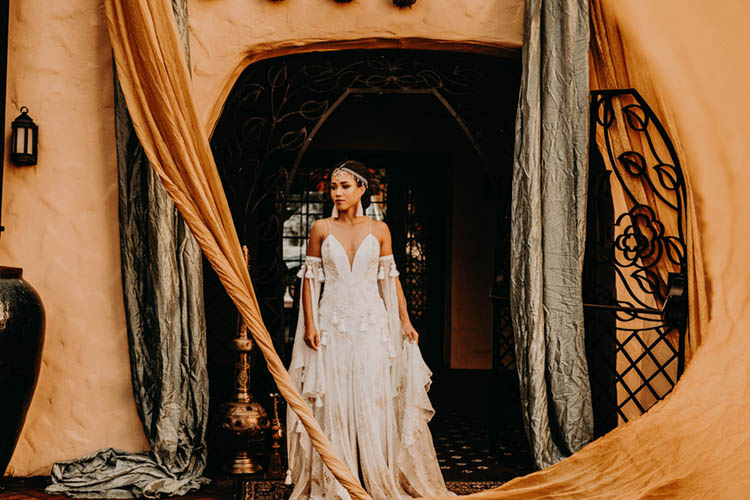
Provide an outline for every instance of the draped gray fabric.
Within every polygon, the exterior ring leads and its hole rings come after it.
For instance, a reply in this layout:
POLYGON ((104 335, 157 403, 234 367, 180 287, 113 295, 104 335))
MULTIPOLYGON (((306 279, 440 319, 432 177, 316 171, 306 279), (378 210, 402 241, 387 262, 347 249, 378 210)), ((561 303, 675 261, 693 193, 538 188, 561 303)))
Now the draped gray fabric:
POLYGON ((593 420, 589 379, 585 354, 583 310, 581 288, 585 232, 586 187, 589 128, 588 52, 589 34, 588 0, 526 0, 523 47, 523 73, 518 107, 512 195, 511 254, 511 308, 525 429, 538 467, 544 468, 557 462, 584 446, 593 436, 593 420))
MULTIPOLYGON (((46 491, 84 498, 106 497, 115 498, 182 495, 209 482, 202 474, 206 461, 205 433, 208 415, 208 382, 206 356, 206 334, 202 286, 202 260, 200 248, 163 187, 158 175, 148 162, 135 134, 118 81, 115 75, 115 111, 119 185, 119 208, 122 275, 134 397, 151 449, 151 453, 128 453, 111 449, 105 449, 75 460, 55 464, 52 471, 52 484, 46 491)), ((173 8, 187 53, 187 0, 172 0, 173 8)))

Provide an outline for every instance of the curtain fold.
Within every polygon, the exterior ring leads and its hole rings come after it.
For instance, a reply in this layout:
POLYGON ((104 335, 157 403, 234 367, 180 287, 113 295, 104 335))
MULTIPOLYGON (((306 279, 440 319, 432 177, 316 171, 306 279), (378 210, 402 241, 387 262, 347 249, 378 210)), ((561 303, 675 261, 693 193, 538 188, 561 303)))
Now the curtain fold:
MULTIPOLYGON (((206 333, 203 301, 201 252, 199 247, 144 154, 129 118, 126 104, 115 72, 115 114, 118 164, 121 265, 134 398, 145 433, 151 447, 151 453, 129 453, 108 449, 77 459, 56 464, 52 472, 53 483, 47 491, 79 497, 112 497, 182 495, 209 482, 201 476, 206 463, 205 433, 208 415, 208 380, 206 358, 206 333)), ((188 53, 187 24, 187 0, 171 0, 183 47, 188 53)))
POLYGON ((593 438, 593 415, 584 340, 584 325, 582 295, 582 273, 584 249, 589 125, 588 54, 589 28, 587 0, 525 0, 523 70, 517 117, 512 196, 511 249, 511 311, 516 343, 516 356, 525 428, 537 467, 546 468, 581 448, 593 438))
POLYGON ((258 304, 243 257, 231 215, 209 145, 206 132, 201 123, 192 94, 185 54, 180 43, 173 12, 167 0, 142 1, 136 0, 106 0, 105 7, 116 66, 135 131, 146 155, 246 323, 265 358, 279 389, 291 408, 299 417, 325 464, 355 499, 370 499, 359 482, 338 455, 314 418, 310 409, 297 391, 276 352, 260 315, 258 304))

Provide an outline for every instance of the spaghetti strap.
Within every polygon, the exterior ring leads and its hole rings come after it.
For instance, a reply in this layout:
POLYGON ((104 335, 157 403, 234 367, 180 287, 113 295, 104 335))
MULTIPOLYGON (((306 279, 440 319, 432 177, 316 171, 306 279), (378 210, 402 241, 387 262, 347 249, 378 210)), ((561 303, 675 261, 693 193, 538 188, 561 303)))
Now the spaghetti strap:
POLYGON ((332 233, 330 223, 330 218, 326 218, 326 220, 328 228, 328 235, 330 235, 332 233))
POLYGON ((368 232, 368 234, 372 234, 372 220, 370 217, 368 232))

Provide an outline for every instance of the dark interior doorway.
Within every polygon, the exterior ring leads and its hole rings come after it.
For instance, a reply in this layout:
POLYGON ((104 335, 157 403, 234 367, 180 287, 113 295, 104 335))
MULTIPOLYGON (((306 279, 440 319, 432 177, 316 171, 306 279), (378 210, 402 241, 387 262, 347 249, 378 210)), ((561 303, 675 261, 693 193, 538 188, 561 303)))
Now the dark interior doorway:
MULTIPOLYGON (((253 65, 244 72, 230 94, 211 142, 241 242, 250 246, 250 270, 266 324, 282 357, 288 357, 296 319, 296 271, 304 252, 306 235, 313 220, 330 214, 330 203, 319 176, 342 158, 353 158, 364 162, 375 174, 383 188, 374 213, 388 222, 394 241, 394 251, 424 358, 435 373, 432 392, 447 405, 463 406, 455 420, 467 424, 467 416, 478 417, 485 431, 490 420, 487 401, 497 397, 496 388, 487 384, 489 370, 481 370, 458 384, 451 371, 451 329, 455 329, 454 276, 471 268, 465 255, 456 253, 456 246, 482 246, 489 249, 488 264, 482 276, 465 286, 474 286, 478 301, 489 302, 489 293, 500 269, 506 265, 505 242, 514 121, 520 71, 518 61, 458 53, 379 50, 290 56, 253 65), (466 233, 467 221, 477 219, 492 231, 466 233), (461 385, 468 383, 472 389, 486 388, 483 396, 461 385), (484 399, 472 408, 471 397, 484 399), (457 193, 461 195, 463 205, 454 203, 457 193), (453 212, 460 206, 470 214, 453 212)), ((208 267, 205 278, 212 405, 226 399, 231 386, 232 358, 228 348, 235 326, 236 312, 208 267)), ((251 390, 263 404, 274 386, 256 352, 251 390)), ((488 360, 492 349, 492 306, 487 307, 488 360)), ((449 446, 438 455, 454 455, 449 446)), ((444 413, 440 403, 434 400, 437 410, 444 413)))

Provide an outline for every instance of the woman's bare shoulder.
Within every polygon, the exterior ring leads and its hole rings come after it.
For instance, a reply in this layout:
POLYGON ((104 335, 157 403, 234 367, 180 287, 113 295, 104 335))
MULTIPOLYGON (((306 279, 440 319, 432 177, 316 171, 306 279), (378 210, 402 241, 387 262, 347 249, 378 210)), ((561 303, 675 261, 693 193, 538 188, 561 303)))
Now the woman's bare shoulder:
POLYGON ((385 235, 390 234, 389 228, 386 222, 373 219, 373 231, 377 234, 385 236, 385 235))
POLYGON ((318 220, 314 221, 310 229, 310 237, 314 237, 326 235, 328 231, 328 218, 318 219, 318 220))

